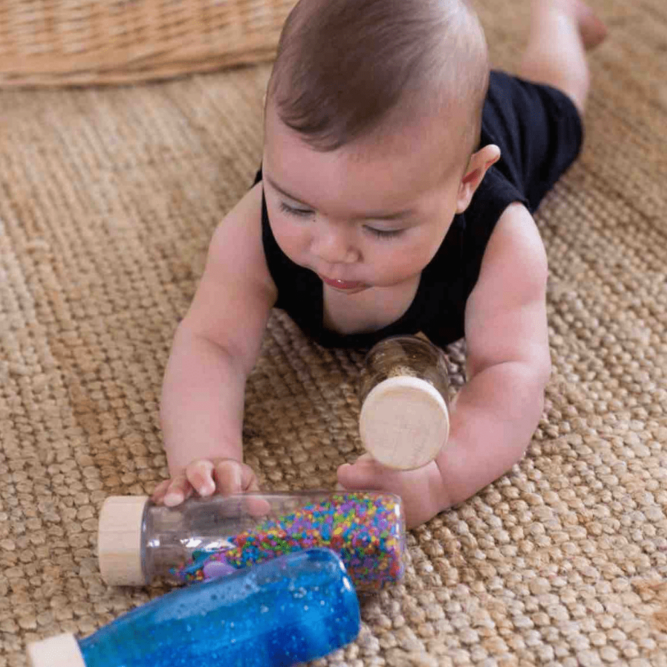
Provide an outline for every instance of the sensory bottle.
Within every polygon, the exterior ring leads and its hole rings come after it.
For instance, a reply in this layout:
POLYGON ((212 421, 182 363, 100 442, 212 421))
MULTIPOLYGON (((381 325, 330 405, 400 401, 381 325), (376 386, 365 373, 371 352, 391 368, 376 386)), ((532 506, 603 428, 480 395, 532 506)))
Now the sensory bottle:
POLYGON ((293 553, 226 577, 175 590, 127 613, 88 637, 78 640, 71 634, 60 635, 28 645, 28 658, 32 667, 181 667, 187 665, 232 665, 236 667, 285 667, 324 656, 354 640, 359 632, 360 620, 358 600, 353 586, 339 557, 328 549, 314 549, 293 553))
POLYGON ((361 405, 359 428, 362 444, 369 454, 380 463, 390 468, 407 470, 419 468, 433 460, 446 443, 449 435, 449 415, 448 411, 449 379, 444 352, 422 337, 407 335, 390 337, 381 341, 370 350, 365 358, 359 390, 361 405))
POLYGON ((405 528, 402 504, 398 496, 382 492, 313 491, 301 493, 252 493, 189 499, 174 508, 154 504, 146 496, 118 496, 107 498, 102 508, 99 524, 98 553, 102 577, 110 585, 144 585, 158 577, 182 583, 193 583, 231 574, 239 570, 285 554, 315 547, 329 548, 340 555, 357 590, 365 592, 378 590, 401 579, 404 572, 405 528))

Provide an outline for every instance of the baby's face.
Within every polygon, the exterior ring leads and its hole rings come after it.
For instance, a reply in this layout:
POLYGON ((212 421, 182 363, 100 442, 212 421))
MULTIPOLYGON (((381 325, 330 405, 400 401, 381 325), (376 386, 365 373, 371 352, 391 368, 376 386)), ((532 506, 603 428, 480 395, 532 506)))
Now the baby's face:
POLYGON ((441 127, 425 126, 407 129, 393 140, 374 144, 370 142, 329 152, 316 151, 285 126, 270 105, 267 111, 263 165, 263 185, 273 233, 283 252, 295 263, 313 271, 328 285, 349 295, 375 287, 393 287, 414 279, 433 258, 459 208, 459 191, 463 170, 461 151, 453 150, 448 154, 446 133, 441 127))

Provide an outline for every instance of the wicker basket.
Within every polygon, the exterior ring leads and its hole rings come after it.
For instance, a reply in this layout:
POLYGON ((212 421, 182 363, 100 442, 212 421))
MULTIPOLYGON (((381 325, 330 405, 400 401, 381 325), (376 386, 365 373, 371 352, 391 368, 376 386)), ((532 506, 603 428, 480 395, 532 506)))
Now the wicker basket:
POLYGON ((43 86, 129 83, 170 77, 188 73, 209 71, 230 66, 259 62, 273 57, 282 25, 295 0, 6 0, 0 3, 0 86, 43 86))

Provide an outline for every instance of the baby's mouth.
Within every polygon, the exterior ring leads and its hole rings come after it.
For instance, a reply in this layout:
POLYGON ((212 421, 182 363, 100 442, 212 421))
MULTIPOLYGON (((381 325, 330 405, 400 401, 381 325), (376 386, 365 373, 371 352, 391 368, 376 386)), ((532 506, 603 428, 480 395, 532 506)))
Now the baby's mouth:
POLYGON ((320 277, 324 283, 336 289, 342 290, 346 290, 357 289, 365 284, 361 282, 357 281, 345 281, 337 279, 331 279, 324 276, 320 276, 320 277))

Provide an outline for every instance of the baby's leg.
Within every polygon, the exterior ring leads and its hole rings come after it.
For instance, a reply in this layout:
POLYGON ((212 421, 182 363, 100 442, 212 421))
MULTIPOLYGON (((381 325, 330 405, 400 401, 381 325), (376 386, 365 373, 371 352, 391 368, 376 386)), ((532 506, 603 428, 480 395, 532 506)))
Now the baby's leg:
POLYGON ((580 112, 583 113, 589 88, 589 73, 586 55, 586 51, 599 45, 606 36, 606 27, 602 22, 582 0, 532 0, 531 26, 528 43, 519 68, 519 76, 536 83, 544 83, 560 89, 572 98, 580 112))

